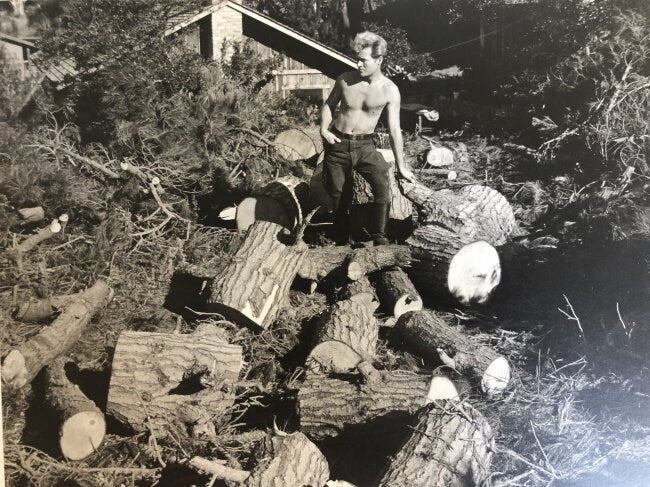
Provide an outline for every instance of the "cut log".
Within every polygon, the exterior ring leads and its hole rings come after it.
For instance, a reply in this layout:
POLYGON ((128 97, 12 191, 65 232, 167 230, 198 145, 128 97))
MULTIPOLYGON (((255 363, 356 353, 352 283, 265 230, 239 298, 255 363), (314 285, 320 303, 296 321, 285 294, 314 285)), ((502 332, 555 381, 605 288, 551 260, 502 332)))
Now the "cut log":
POLYGON ((419 224, 435 224, 457 233, 461 236, 471 241, 483 240, 497 247, 505 243, 515 228, 514 212, 505 197, 495 190, 486 186, 478 185, 468 185, 458 190, 446 189, 434 191, 419 183, 402 182, 405 193, 418 207, 419 219, 419 224))
POLYGON ((371 313, 374 313, 379 305, 375 290, 367 277, 364 276, 357 280, 350 282, 342 287, 338 294, 338 300, 343 301, 348 299, 354 301, 364 304, 368 308, 371 313))
POLYGON ((445 167, 450 168, 454 163, 454 155, 452 151, 448 148, 444 147, 432 147, 428 151, 426 157, 426 163, 430 166, 437 168, 441 168, 445 167))
POLYGON ((95 403, 83 394, 77 385, 71 383, 67 377, 65 367, 71 361, 66 357, 60 357, 46 368, 46 400, 53 409, 61 426, 59 430, 59 445, 64 456, 71 460, 80 460, 94 453, 100 447, 106 432, 106 426, 104 416, 95 403))
POLYGON ((348 277, 352 276, 352 280, 357 280, 368 273, 378 270, 385 267, 397 265, 402 266, 408 264, 410 260, 410 254, 408 246, 402 245, 381 245, 383 246, 353 249, 349 246, 329 246, 312 248, 308 250, 298 270, 298 276, 313 281, 320 281, 338 269, 348 277), (350 273, 350 264, 355 262, 350 273))
POLYGON ((41 206, 38 207, 24 208, 17 210, 20 216, 23 224, 34 223, 38 222, 44 219, 45 215, 44 210, 41 206))
POLYGON ((416 422, 411 434, 393 460, 379 485, 383 487, 405 486, 414 487, 444 486, 449 487, 464 487, 482 485, 488 474, 494 443, 492 430, 483 415, 469 404, 452 401, 441 401, 426 406, 418 413, 416 422))
POLYGON ((290 161, 305 160, 310 158, 323 151, 323 143, 318 126, 310 129, 300 129, 292 128, 279 133, 274 140, 274 146, 281 156, 290 161))
POLYGON ((247 230, 254 221, 261 220, 276 223, 292 230, 302 223, 303 215, 309 204, 309 187, 307 183, 293 176, 280 178, 253 192, 251 196, 245 199, 237 206, 236 221, 238 230, 247 230))
POLYGON ((425 358, 439 359, 446 363, 451 359, 451 363, 447 364, 466 376, 479 378, 482 391, 489 393, 497 393, 503 391, 508 385, 510 378, 510 366, 507 359, 462 330, 461 327, 449 324, 442 316, 431 311, 419 311, 408 313, 400 317, 395 327, 407 347, 425 358))
POLYGON ((501 276, 500 260, 497 252, 489 243, 481 241, 473 242, 454 232, 436 225, 426 225, 416 229, 413 234, 407 241, 414 264, 407 269, 416 286, 421 292, 450 294, 464 304, 475 303, 484 304, 500 282, 501 276))
POLYGON ((423 306, 422 299, 406 273, 400 267, 394 267, 382 271, 378 280, 377 291, 384 309, 396 318, 409 311, 417 311, 421 310, 423 306))
POLYGON ((248 487, 309 486, 322 486, 329 478, 329 466, 327 460, 318 448, 301 432, 275 436, 266 440, 254 457, 261 459, 252 471, 244 485, 248 487))
POLYGON ((171 334, 148 332, 125 331, 120 334, 115 350, 107 404, 107 411, 121 422, 137 431, 146 431, 150 429, 159 437, 166 436, 169 424, 175 423, 183 425, 205 422, 216 413, 223 412, 234 403, 234 387, 242 368, 242 347, 228 344, 223 337, 223 332, 213 325, 203 324, 193 334, 171 334))
POLYGON ((212 285, 212 294, 208 303, 209 310, 223 314, 227 318, 239 324, 265 329, 277 318, 280 309, 288 303, 288 291, 301 264, 307 247, 301 240, 295 244, 287 244, 290 239, 287 230, 272 222, 255 221, 249 229, 242 243, 230 260, 230 264, 216 276, 212 285))
POLYGON ((51 325, 44 328, 35 336, 18 348, 11 350, 4 360, 2 367, 2 379, 8 387, 19 388, 30 382, 42 368, 50 363, 57 357, 68 351, 80 337, 94 314, 107 305, 112 298, 113 292, 104 281, 99 280, 94 285, 78 295, 77 299, 71 303, 56 319, 51 325))
POLYGON ((40 229, 37 233, 30 236, 17 245, 13 250, 16 259, 22 259, 23 254, 35 248, 38 244, 55 236, 61 231, 61 225, 58 219, 54 219, 49 226, 40 229))
MULTIPOLYGON (((389 185, 391 200, 390 215, 390 219, 398 220, 402 221, 411 218, 414 210, 413 205, 409 199, 403 194, 395 176, 396 166, 394 154, 391 149, 378 149, 378 151, 384 159, 389 164, 389 185)), ((358 173, 354 170, 353 191, 353 204, 364 204, 374 201, 371 188, 368 182, 358 173)))
MULTIPOLYGON (((380 376, 381 380, 368 382, 364 384, 309 374, 301 386, 298 395, 298 406, 301 430, 311 437, 322 438, 339 435, 348 426, 370 422, 393 421, 398 418, 407 418, 428 402, 439 398, 438 389, 431 387, 432 376, 404 371, 381 371, 380 376)), ((455 389, 452 396, 457 396, 455 389)))
POLYGON ((63 309, 72 302, 79 297, 81 293, 76 294, 52 296, 40 299, 33 298, 20 305, 14 310, 13 317, 15 320, 23 322, 31 322, 35 323, 44 321, 63 309))
POLYGON ((320 321, 316 336, 316 341, 321 342, 333 340, 345 343, 365 361, 372 361, 375 356, 378 338, 379 323, 372 313, 364 304, 350 300, 338 302, 330 308, 320 321))
POLYGON ((328 340, 320 343, 313 348, 306 360, 305 367, 308 374, 321 374, 325 375, 334 374, 347 374, 355 372, 359 364, 363 361, 362 357, 349 346, 342 342, 338 341, 328 340))

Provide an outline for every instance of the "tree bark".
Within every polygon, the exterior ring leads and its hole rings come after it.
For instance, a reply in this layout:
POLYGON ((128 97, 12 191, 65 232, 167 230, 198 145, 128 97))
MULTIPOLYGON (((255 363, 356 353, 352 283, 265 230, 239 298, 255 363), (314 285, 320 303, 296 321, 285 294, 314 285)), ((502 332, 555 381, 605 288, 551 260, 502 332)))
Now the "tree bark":
POLYGON ((381 380, 362 384, 316 375, 308 375, 300 388, 298 395, 298 405, 300 421, 300 429, 311 437, 322 438, 339 435, 348 426, 371 422, 392 421, 399 417, 407 417, 413 414, 428 401, 428 396, 430 392, 431 376, 404 371, 393 371, 391 372, 380 372, 381 380))
POLYGON ((232 257, 229 265, 215 277, 212 287, 212 293, 208 305, 209 310, 217 312, 239 324, 265 329, 276 319, 280 309, 288 302, 288 291, 302 262, 307 246, 301 241, 295 244, 289 244, 290 237, 284 229, 275 223, 256 221, 249 229, 243 242, 232 257))
POLYGON ((120 421, 137 431, 147 431, 149 427, 159 437, 165 436, 168 426, 173 423, 186 425, 209 421, 211 416, 223 412, 234 403, 234 386, 239 376, 243 362, 241 346, 226 343, 221 331, 213 325, 206 324, 201 326, 192 334, 171 334, 148 332, 125 331, 120 334, 113 359, 107 406, 107 411, 120 421))
POLYGON ((2 368, 2 378, 7 386, 15 388, 22 387, 33 379, 43 367, 49 364, 57 357, 68 351, 80 337, 94 314, 108 304, 113 296, 113 292, 104 281, 99 280, 91 287, 79 294, 78 298, 65 309, 50 326, 45 327, 35 336, 18 348, 11 350, 4 360, 2 368))
POLYGON ((444 486, 449 487, 468 487, 481 485, 488 475, 494 441, 491 428, 481 413, 468 404, 449 400, 426 405, 418 414, 416 424, 411 434, 391 463, 380 483, 380 487, 408 486, 413 487, 444 486))
POLYGON ((418 183, 404 182, 405 194, 418 206, 419 224, 435 224, 457 233, 461 236, 471 241, 483 240, 495 246, 503 245, 508 239, 515 227, 515 220, 512 208, 504 196, 495 190, 486 186, 478 185, 468 185, 458 190, 446 189, 434 191, 418 183))
POLYGON ((349 346, 343 342, 332 340, 327 340, 319 343, 313 348, 306 360, 305 367, 308 374, 319 374, 323 375, 338 374, 346 374, 355 373, 359 364, 363 361, 362 357, 349 346))
POLYGON ((406 265, 410 260, 409 248, 404 245, 381 245, 383 246, 353 249, 349 246, 329 246, 312 248, 308 250, 298 270, 298 274, 301 278, 316 281, 322 280, 337 270, 341 270, 342 274, 350 278, 350 263, 355 263, 352 267, 352 280, 357 280, 368 273, 373 272, 387 266, 406 265))
POLYGON ((355 281, 350 282, 342 287, 338 295, 338 301, 351 300, 364 304, 368 308, 371 313, 374 313, 379 305, 375 290, 367 277, 363 275, 363 277, 355 281))
POLYGON ((364 304, 350 300, 339 302, 332 306, 321 320, 316 336, 317 343, 331 340, 344 343, 361 356, 363 360, 372 361, 375 357, 378 340, 379 323, 372 313, 364 304))
POLYGON ((421 310, 423 306, 422 299, 418 292, 406 273, 398 267, 383 270, 379 278, 377 289, 381 302, 385 310, 397 318, 408 311, 417 311, 421 310))
POLYGON ((464 304, 474 303, 485 303, 500 282, 501 274, 500 260, 497 252, 489 243, 482 241, 472 242, 466 237, 436 225, 426 225, 416 229, 407 241, 413 261, 408 271, 417 288, 422 292, 450 294, 464 304))
POLYGON ((71 460, 80 460, 94 453, 102 443, 106 430, 104 416, 95 403, 83 394, 77 385, 72 384, 67 378, 65 367, 69 360, 65 357, 58 357, 46 370, 46 379, 47 385, 46 400, 54 410, 60 423, 59 445, 64 456, 71 460))
POLYGON ((479 378, 483 392, 496 393, 503 391, 507 386, 510 379, 510 367, 506 358, 481 343, 474 337, 464 332, 460 326, 451 325, 440 315, 430 311, 409 312, 399 318, 395 328, 407 347, 426 358, 439 359, 456 369, 460 373, 469 376, 479 378), (453 363, 447 363, 449 358, 453 363))
POLYGON ((307 183, 296 177, 288 176, 276 180, 256 191, 249 197, 245 198, 237 207, 236 220, 238 230, 247 230, 254 221, 259 220, 273 222, 293 230, 302 223, 303 211, 309 206, 309 187, 307 183))
POLYGON ((244 485, 248 487, 304 486, 323 486, 329 478, 329 466, 327 460, 317 447, 300 431, 289 435, 277 435, 265 441, 256 457, 261 459, 251 472, 250 477, 246 480, 244 485))

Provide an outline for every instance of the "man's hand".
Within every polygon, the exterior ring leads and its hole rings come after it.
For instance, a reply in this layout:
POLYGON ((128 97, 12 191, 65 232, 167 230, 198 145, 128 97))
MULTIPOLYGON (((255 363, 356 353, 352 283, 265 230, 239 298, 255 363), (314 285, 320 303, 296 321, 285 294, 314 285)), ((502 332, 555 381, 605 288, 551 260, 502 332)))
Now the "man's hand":
POLYGON ((416 178, 412 171, 408 167, 404 166, 398 166, 398 175, 402 178, 407 180, 412 183, 416 183, 416 178))
POLYGON ((331 132, 332 131, 326 130, 321 130, 321 136, 328 142, 326 143, 332 144, 337 143, 342 141, 331 132))

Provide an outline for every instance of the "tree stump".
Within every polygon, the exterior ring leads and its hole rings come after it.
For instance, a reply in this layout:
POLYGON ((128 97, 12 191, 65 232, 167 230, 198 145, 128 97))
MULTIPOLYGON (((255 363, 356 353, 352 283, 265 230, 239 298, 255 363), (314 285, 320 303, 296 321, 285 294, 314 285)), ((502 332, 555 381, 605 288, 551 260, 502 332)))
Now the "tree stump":
POLYGON ((397 318, 408 311, 417 311, 421 310, 423 306, 422 299, 406 273, 400 267, 394 267, 382 271, 378 280, 377 291, 384 309, 397 318))
POLYGON ((120 334, 114 353, 107 406, 107 411, 120 421, 138 431, 147 431, 150 427, 157 436, 165 436, 168 426, 173 423, 190 424, 207 421, 216 413, 223 412, 234 403, 234 387, 242 368, 242 350, 240 346, 228 344, 223 338, 223 333, 213 325, 201 325, 193 334, 171 334, 147 332, 125 331, 120 334))
POLYGON ((500 282, 501 276, 500 260, 497 251, 488 243, 483 241, 473 242, 454 232, 436 225, 426 225, 416 229, 407 241, 413 261, 408 271, 417 288, 422 292, 450 294, 464 304, 475 302, 481 304, 486 302, 500 282))
POLYGON ((344 343, 361 356, 363 360, 370 361, 374 360, 378 339, 379 323, 370 310, 364 304, 350 300, 335 303, 322 318, 316 336, 317 342, 323 342, 332 340, 344 343))
POLYGON ((460 236, 471 241, 483 240, 497 247, 505 243, 515 228, 516 224, 512 208, 504 196, 490 187, 479 185, 468 185, 458 190, 446 189, 434 191, 418 183, 403 182, 405 193, 418 207, 419 224, 435 224, 455 232, 460 236))
MULTIPOLYGON (((440 398, 437 387, 431 388, 432 376, 403 371, 381 371, 379 380, 363 384, 309 373, 298 391, 298 406, 301 431, 314 438, 323 438, 340 435, 346 427, 371 422, 393 421, 398 418, 407 418, 430 400, 436 400, 440 398)), ((445 390, 444 395, 450 395, 449 391, 445 390)), ((454 388, 453 397, 458 395, 454 388)))
POLYGON ((415 487, 444 486, 449 487, 465 487, 482 485, 488 474, 494 440, 491 428, 481 413, 468 404, 450 400, 433 403, 426 406, 419 412, 411 434, 392 461, 387 471, 380 482, 380 487, 408 486, 415 487))
POLYGON ((81 336, 94 314, 107 305, 113 297, 113 292, 104 281, 98 280, 94 285, 78 295, 77 299, 70 303, 51 325, 44 328, 35 336, 31 338, 19 348, 11 350, 4 360, 2 367, 2 378, 7 386, 15 388, 22 387, 33 379, 43 367, 49 364, 57 357, 67 352, 81 336))
POLYGON ((212 285, 212 293, 208 303, 209 310, 223 314, 227 318, 239 324, 265 329, 277 318, 280 309, 288 302, 288 291, 301 264, 307 248, 303 241, 291 242, 292 238, 281 226, 271 222, 255 221, 249 229, 242 243, 230 260, 230 264, 216 276, 212 285))
POLYGON ((68 380, 65 369, 66 364, 70 362, 67 357, 60 357, 46 368, 46 400, 56 413, 60 426, 59 445, 64 456, 70 460, 80 460, 94 453, 102 443, 106 430, 104 416, 95 403, 83 394, 77 385, 73 384, 68 380))
POLYGON ((275 180, 258 190, 254 191, 252 195, 246 198, 237 206, 236 217, 237 230, 247 231, 253 222, 259 220, 272 222, 293 230, 302 223, 303 213, 309 204, 309 187, 306 182, 293 176, 288 176, 275 180))
POLYGON ((439 359, 454 368, 462 374, 480 379, 482 391, 489 393, 497 393, 503 391, 507 386, 510 379, 510 366, 506 358, 500 355, 487 346, 482 344, 475 338, 462 331, 461 327, 450 324, 437 313, 430 311, 419 311, 405 314, 399 318, 395 328, 408 348, 426 358, 439 359), (447 363, 449 358, 453 363, 447 363))

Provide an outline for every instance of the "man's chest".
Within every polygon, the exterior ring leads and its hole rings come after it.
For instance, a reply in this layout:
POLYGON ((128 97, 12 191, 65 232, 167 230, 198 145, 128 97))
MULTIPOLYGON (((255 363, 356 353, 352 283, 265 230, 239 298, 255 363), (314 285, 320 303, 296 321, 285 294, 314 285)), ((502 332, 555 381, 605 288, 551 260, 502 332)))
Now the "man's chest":
POLYGON ((383 90, 365 85, 359 84, 344 87, 342 93, 342 102, 344 106, 353 109, 359 109, 365 111, 381 110, 387 103, 387 97, 383 90))

